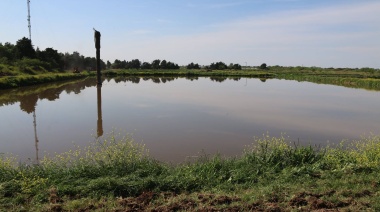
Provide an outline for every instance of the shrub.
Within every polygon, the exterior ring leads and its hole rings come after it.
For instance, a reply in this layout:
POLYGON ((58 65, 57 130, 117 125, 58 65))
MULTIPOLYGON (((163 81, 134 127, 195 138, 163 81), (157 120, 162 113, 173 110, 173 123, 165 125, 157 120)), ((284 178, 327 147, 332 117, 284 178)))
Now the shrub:
POLYGON ((15 65, 19 68, 21 72, 28 74, 31 74, 46 73, 49 68, 50 70, 50 66, 48 63, 40 61, 41 60, 35 59, 23 58, 23 59, 16 62, 15 65))
POLYGON ((260 65, 260 69, 267 69, 267 65, 268 64, 264 63, 260 65))

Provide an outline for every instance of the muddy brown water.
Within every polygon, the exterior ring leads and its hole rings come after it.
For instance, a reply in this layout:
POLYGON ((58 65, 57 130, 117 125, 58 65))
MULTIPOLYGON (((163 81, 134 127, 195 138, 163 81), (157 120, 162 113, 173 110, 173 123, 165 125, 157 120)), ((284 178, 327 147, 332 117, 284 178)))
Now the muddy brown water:
POLYGON ((145 144, 151 156, 161 161, 178 162, 196 159, 199 155, 219 153, 224 156, 239 156, 245 148, 253 142, 253 137, 261 137, 268 132, 270 136, 284 136, 290 141, 302 144, 323 145, 338 143, 343 139, 357 139, 370 133, 380 135, 380 92, 288 80, 244 78, 214 78, 202 77, 198 78, 156 77, 133 77, 108 79, 104 80, 102 88, 97 90, 95 79, 89 79, 0 91, 0 153, 11 153, 18 157, 20 161, 34 161, 48 154, 53 154, 75 149, 74 145, 85 146, 99 136, 103 137, 112 132, 131 134, 135 141, 145 144))

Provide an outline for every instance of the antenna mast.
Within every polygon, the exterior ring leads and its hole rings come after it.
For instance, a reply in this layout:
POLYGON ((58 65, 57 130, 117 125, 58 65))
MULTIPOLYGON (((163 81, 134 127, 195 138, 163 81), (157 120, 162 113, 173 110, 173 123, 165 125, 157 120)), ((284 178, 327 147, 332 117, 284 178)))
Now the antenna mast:
POLYGON ((28 22, 29 34, 29 38, 31 41, 31 29, 30 14, 30 0, 27 0, 28 12, 28 20, 27 18, 28 22))

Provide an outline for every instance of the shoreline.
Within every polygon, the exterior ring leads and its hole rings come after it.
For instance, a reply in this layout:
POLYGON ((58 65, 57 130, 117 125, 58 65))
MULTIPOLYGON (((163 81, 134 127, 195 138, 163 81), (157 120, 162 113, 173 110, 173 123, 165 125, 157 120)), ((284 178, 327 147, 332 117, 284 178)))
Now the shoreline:
MULTIPOLYGON (((265 70, 259 69, 229 70, 189 70, 185 69, 173 70, 120 70, 116 69, 103 71, 102 74, 104 77, 133 76, 146 76, 163 77, 167 76, 188 77, 248 77, 264 79, 281 79, 302 81, 306 81, 316 83, 329 84, 348 87, 356 87, 371 90, 380 90, 380 71, 364 71, 352 69, 322 69, 308 68, 292 70, 297 67, 288 68, 276 67, 271 67, 265 70)), ((78 79, 89 77, 96 77, 96 72, 90 72, 84 71, 80 73, 71 73, 67 72, 61 73, 55 73, 30 75, 6 76, 0 77, 0 90, 34 85, 38 85, 51 82, 55 82, 67 80, 78 79)))

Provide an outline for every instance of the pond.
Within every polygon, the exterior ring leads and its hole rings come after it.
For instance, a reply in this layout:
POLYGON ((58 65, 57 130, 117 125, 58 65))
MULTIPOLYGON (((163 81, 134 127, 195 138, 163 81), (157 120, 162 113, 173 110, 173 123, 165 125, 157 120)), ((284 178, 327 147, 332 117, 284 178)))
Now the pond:
POLYGON ((20 161, 37 161, 45 155, 58 153, 74 149, 76 145, 86 146, 99 136, 104 137, 113 132, 131 135, 135 141, 145 144, 152 157, 162 161, 178 163, 189 160, 203 154, 214 154, 219 153, 224 156, 239 156, 247 146, 253 144, 253 138, 265 135, 276 136, 284 135, 289 141, 306 145, 320 145, 335 144, 344 139, 356 139, 369 134, 380 134, 380 92, 288 80, 245 78, 213 78, 208 77, 190 78, 168 77, 120 77, 104 80, 102 87, 98 89, 94 78, 0 91, 0 153, 10 153, 18 157, 20 161))

